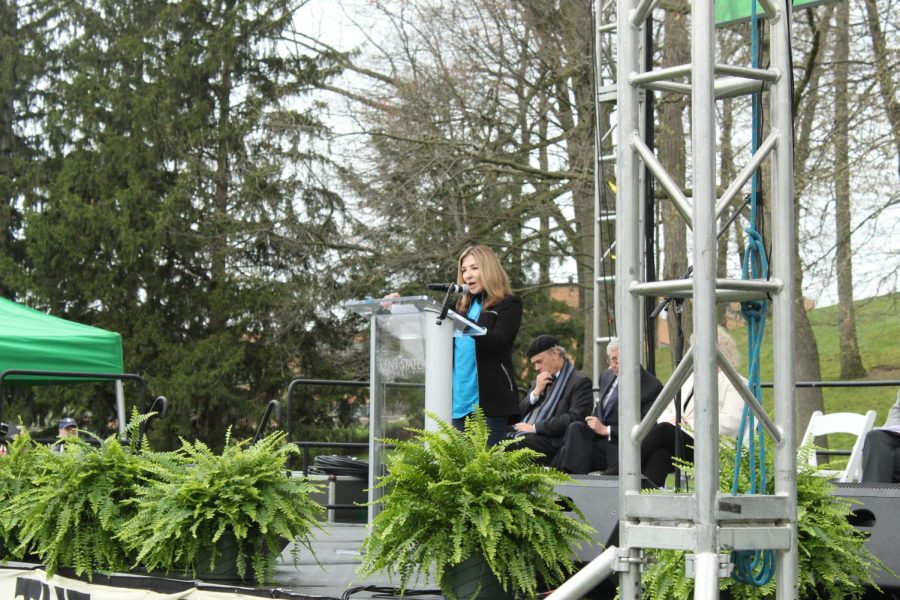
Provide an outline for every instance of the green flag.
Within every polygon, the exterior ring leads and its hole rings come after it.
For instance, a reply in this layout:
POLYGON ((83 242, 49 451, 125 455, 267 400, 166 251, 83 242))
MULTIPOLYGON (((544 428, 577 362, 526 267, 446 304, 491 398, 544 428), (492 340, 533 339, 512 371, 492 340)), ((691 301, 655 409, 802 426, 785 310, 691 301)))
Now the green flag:
MULTIPOLYGON (((716 0, 715 5, 715 14, 716 24, 720 26, 732 24, 749 20, 751 13, 751 2, 754 0, 716 0)), ((808 8, 836 0, 793 0, 793 6, 795 10, 799 8, 808 8)), ((763 10, 757 1, 757 15, 765 15, 763 10)), ((775 3, 784 1, 782 0, 774 0, 775 3)))

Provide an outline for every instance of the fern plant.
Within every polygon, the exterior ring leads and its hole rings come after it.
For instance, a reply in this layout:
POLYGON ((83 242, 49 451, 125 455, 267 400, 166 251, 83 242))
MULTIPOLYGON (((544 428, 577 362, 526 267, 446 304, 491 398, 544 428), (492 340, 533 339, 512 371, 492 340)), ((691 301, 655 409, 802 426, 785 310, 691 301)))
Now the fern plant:
POLYGON ((560 583, 573 569, 571 545, 590 539, 593 530, 576 507, 561 505, 564 499, 555 492, 555 485, 571 481, 568 475, 536 465, 535 452, 525 449, 505 451, 506 442, 490 448, 487 444, 488 432, 482 413, 467 420, 466 431, 461 432, 431 415, 438 423, 439 431, 410 430, 417 435, 411 440, 384 440, 396 446, 388 460, 388 473, 377 485, 387 491, 376 503, 383 504, 383 509, 372 521, 370 534, 362 546, 363 558, 359 573, 364 576, 380 571, 397 575, 404 591, 413 576, 421 571, 431 572, 446 596, 454 597, 449 580, 449 568, 461 563, 471 555, 481 554, 505 590, 530 598, 536 597, 539 577, 551 584, 560 583))
POLYGON ((15 480, 14 489, 0 512, 10 554, 18 559, 28 555, 37 556, 51 576, 60 566, 72 567, 78 575, 86 574, 90 580, 95 570, 118 570, 130 564, 130 557, 123 544, 113 536, 134 513, 129 501, 146 479, 146 462, 121 444, 115 435, 101 441, 98 449, 77 438, 67 439, 63 452, 55 453, 46 446, 34 443, 23 433, 12 443, 7 475, 15 480))
MULTIPOLYGON (((30 475, 35 472, 34 462, 36 447, 27 432, 23 431, 8 446, 9 451, 8 455, 0 457, 0 507, 7 510, 10 505, 10 500, 24 493, 30 486, 30 475)), ((0 559, 22 558, 21 554, 15 556, 10 549, 18 545, 16 541, 18 537, 18 527, 10 522, 9 516, 6 510, 0 510, 0 559)))
MULTIPOLYGON (((231 441, 229 431, 224 449, 219 456, 202 443, 182 441, 182 447, 173 454, 176 466, 157 463, 152 481, 137 491, 134 516, 125 523, 117 536, 135 556, 134 562, 148 570, 179 571, 195 575, 199 566, 213 568, 221 553, 218 542, 232 535, 237 545, 237 574, 242 579, 247 578, 247 561, 257 581, 264 582, 274 573, 276 560, 285 540, 294 540, 311 550, 308 537, 324 509, 309 496, 320 487, 303 479, 289 477, 286 470, 287 458, 297 447, 284 443, 285 432, 273 433, 252 446, 231 441)), ((296 547, 292 550, 295 562, 299 551, 296 547)))
MULTIPOLYGON (((817 468, 808 465, 805 453, 815 450, 808 446, 801 449, 797 465, 798 545, 799 597, 835 600, 846 598, 860 599, 868 586, 877 588, 872 575, 874 568, 888 568, 865 547, 866 534, 854 528, 847 519, 853 500, 833 495, 834 485, 831 480, 816 474, 817 468)), ((643 597, 649 599, 661 598, 684 599, 692 597, 694 580, 685 576, 683 551, 647 550, 652 561, 642 575, 643 597)), ((729 577, 720 580, 720 590, 728 590, 729 597, 737 599, 775 598, 775 579, 760 587, 739 583, 729 577)), ((720 445, 720 490, 730 494, 734 469, 735 449, 733 440, 723 439, 720 445)), ((772 493, 774 488, 772 457, 775 453, 767 450, 768 493, 772 493)), ((748 489, 749 463, 745 452, 741 469, 742 489, 748 489)), ((682 469, 692 474, 693 466, 685 462, 682 469)))

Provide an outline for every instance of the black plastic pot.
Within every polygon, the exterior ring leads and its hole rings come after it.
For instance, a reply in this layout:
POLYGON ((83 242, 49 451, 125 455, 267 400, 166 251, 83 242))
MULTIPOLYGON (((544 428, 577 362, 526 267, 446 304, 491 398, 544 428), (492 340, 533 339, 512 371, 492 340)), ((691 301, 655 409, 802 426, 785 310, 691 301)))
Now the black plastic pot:
MULTIPOLYGON (((216 555, 213 568, 209 568, 211 556, 207 553, 198 553, 195 566, 197 579, 208 581, 234 581, 253 582, 254 576, 251 561, 251 554, 250 550, 245 550, 243 560, 244 560, 245 576, 241 578, 238 571, 239 549, 239 544, 231 531, 225 531, 216 544, 216 555)), ((288 544, 290 540, 284 539, 282 544, 274 551, 280 554, 288 544)), ((261 547, 264 554, 270 551, 264 541, 261 547)))
POLYGON ((463 562, 449 568, 449 577, 451 588, 459 600, 512 600, 513 595, 504 591, 499 581, 481 554, 472 555, 463 562))

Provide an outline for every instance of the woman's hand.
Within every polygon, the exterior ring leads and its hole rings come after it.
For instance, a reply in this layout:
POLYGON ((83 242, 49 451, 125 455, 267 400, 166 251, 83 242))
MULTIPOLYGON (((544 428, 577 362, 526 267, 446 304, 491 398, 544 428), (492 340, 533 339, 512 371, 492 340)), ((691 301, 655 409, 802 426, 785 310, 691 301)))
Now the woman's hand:
MULTIPOLYGON (((392 299, 401 297, 399 293, 393 292, 383 297, 383 299, 392 299)), ((390 309, 393 303, 391 302, 382 302, 382 307, 387 310, 391 310, 390 309)))

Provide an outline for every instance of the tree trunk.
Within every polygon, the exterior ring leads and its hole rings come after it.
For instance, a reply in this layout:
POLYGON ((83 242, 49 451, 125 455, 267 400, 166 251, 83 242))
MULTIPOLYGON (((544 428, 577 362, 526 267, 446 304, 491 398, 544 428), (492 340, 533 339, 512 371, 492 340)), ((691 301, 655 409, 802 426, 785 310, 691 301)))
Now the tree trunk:
MULTIPOLYGON (((795 376, 797 381, 821 381, 820 361, 817 344, 805 307, 802 289, 803 276, 799 251, 799 230, 795 233, 794 252, 794 272, 795 291, 794 295, 795 347, 795 376)), ((795 433, 799 442, 812 413, 817 410, 824 411, 824 401, 821 388, 796 388, 795 433)), ((795 228, 799 229, 799 203, 795 203, 795 228)))
MULTIPOLYGON (((686 164, 685 149, 685 135, 683 117, 687 102, 683 96, 671 94, 659 98, 660 131, 657 137, 659 158, 669 174, 680 187, 684 189, 686 164)), ((663 280, 672 280, 682 278, 688 267, 687 248, 687 229, 685 221, 675 209, 673 203, 667 201, 662 203, 664 248, 663 280)), ((688 34, 689 28, 688 11, 684 3, 678 2, 679 6, 666 10, 664 22, 664 37, 662 67, 667 67, 687 63, 690 58, 688 34)), ((691 303, 684 303, 684 311, 682 321, 685 340, 689 339, 692 329, 691 303)), ((670 304, 667 324, 671 343, 675 343, 677 332, 675 315, 670 304)))
POLYGON ((875 0, 864 0, 867 16, 867 23, 873 46, 876 69, 876 77, 878 81, 884 103, 884 107, 890 123, 898 160, 898 177, 900 177, 900 103, 895 94, 895 80, 889 65, 887 46, 881 26, 878 10, 875 0))
MULTIPOLYGON (((566 153, 569 170, 580 175, 571 181, 574 216, 571 230, 567 233, 576 262, 579 300, 584 323, 582 331, 581 365, 591 364, 593 348, 592 306, 593 242, 594 201, 592 172, 594 167, 593 130, 594 118, 594 97, 591 78, 590 43, 593 36, 589 4, 567 0, 558 4, 558 28, 553 28, 547 20, 533 15, 533 25, 539 29, 545 44, 555 36, 561 39, 560 48, 563 55, 558 57, 558 81, 554 88, 559 124, 568 135, 566 142, 566 153)), ((538 15, 547 6, 537 2, 538 15)))
MULTIPOLYGON (((14 220, 13 215, 15 210, 14 203, 15 194, 13 190, 13 159, 12 154, 14 134, 14 101, 16 84, 15 80, 17 52, 8 50, 17 47, 17 2, 13 0, 9 2, 0 2, 0 43, 7 50, 0 55, 0 256, 11 257, 12 252, 14 220)), ((11 297, 12 291, 2 277, 0 281, 0 296, 11 297)))
MULTIPOLYGON (((794 218, 794 298, 793 305, 795 325, 795 376, 798 381, 819 381, 821 377, 817 344, 804 305, 802 285, 803 276, 800 255, 800 216, 801 200, 809 178, 804 167, 810 152, 810 140, 813 129, 813 119, 819 100, 818 85, 821 68, 819 60, 820 49, 827 46, 827 39, 830 28, 830 15, 835 5, 831 4, 823 10, 824 17, 816 23, 811 22, 810 27, 814 29, 815 42, 806 62, 806 71, 800 87, 802 92, 795 97, 795 132, 794 163, 795 185, 794 218)), ((818 409, 824 411, 824 401, 821 388, 798 388, 795 393, 795 433, 798 441, 804 432, 811 414, 818 409)))
POLYGON ((582 365, 592 365, 594 344, 593 323, 593 282, 594 222, 595 216, 592 172, 595 167, 594 138, 593 134, 595 106, 592 79, 592 64, 590 58, 590 43, 594 34, 591 25, 590 3, 575 1, 561 4, 566 7, 564 20, 572 26, 564 28, 569 31, 565 46, 575 56, 583 56, 589 59, 573 61, 574 72, 570 78, 578 124, 567 147, 570 167, 577 173, 584 174, 575 183, 573 190, 576 236, 574 247, 578 269, 579 305, 582 309, 583 327, 582 365))
MULTIPOLYGON (((733 121, 733 102, 730 98, 722 102, 722 125, 720 145, 720 180, 723 186, 728 186, 735 176, 734 155, 732 143, 733 121)), ((717 277, 724 278, 727 274, 728 248, 730 233, 733 226, 722 232, 718 239, 717 256, 717 277)), ((720 301, 717 305, 717 321, 721 326, 726 326, 728 304, 720 301)), ((720 230, 730 217, 735 209, 729 209, 723 213, 719 223, 720 230)))
MULTIPOLYGON (((542 286, 550 282, 551 255, 550 242, 550 220, 549 211, 542 211, 539 220, 540 229, 538 271, 538 284, 542 286)), ((547 139, 549 123, 549 107, 547 101, 542 98, 540 115, 538 124, 540 140, 547 139)), ((549 170, 549 159, 546 145, 541 145, 538 152, 539 167, 543 170, 549 170)), ((523 137, 526 130, 527 126, 523 131, 523 137)), ((545 184, 539 184, 545 187, 545 184)))
POLYGON ((848 91, 849 31, 849 3, 839 2, 836 9, 835 82, 835 186, 836 262, 837 269, 838 307, 840 326, 840 353, 841 379, 852 379, 862 377, 866 374, 859 351, 856 331, 853 298, 850 177, 849 156, 849 95, 848 91))

